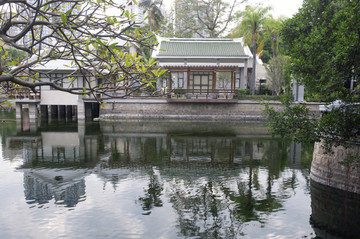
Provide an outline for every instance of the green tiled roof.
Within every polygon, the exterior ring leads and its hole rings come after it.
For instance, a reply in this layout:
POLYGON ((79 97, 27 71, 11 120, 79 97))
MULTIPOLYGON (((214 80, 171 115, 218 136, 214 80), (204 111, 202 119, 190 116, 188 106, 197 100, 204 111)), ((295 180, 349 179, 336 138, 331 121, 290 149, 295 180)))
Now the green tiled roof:
POLYGON ((158 56, 189 57, 242 57, 246 55, 242 46, 240 42, 224 41, 185 41, 181 42, 169 41, 169 42, 165 41, 161 42, 160 49, 158 56))

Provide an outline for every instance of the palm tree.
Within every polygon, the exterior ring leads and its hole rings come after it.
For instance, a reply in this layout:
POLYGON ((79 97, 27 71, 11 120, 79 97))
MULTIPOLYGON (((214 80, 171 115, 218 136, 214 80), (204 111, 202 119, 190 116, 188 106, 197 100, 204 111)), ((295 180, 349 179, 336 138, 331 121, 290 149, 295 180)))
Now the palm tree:
POLYGON ((265 34, 265 38, 267 39, 271 39, 273 44, 273 56, 271 57, 275 58, 277 54, 277 48, 279 41, 279 34, 281 26, 284 20, 283 18, 279 18, 275 19, 272 15, 269 15, 267 19, 265 20, 264 24, 265 34))
POLYGON ((252 73, 250 81, 250 91, 253 96, 255 92, 256 68, 256 57, 258 50, 262 50, 257 48, 257 44, 259 37, 263 30, 263 25, 267 16, 270 7, 261 8, 263 7, 257 7, 247 6, 244 12, 240 12, 237 16, 241 18, 241 22, 236 26, 231 35, 233 37, 243 37, 244 45, 248 45, 252 44, 253 50, 252 49, 253 58, 253 62, 252 73))
POLYGON ((162 1, 163 0, 141 0, 140 4, 139 2, 139 8, 140 6, 143 10, 143 13, 146 13, 148 18, 149 22, 150 31, 157 31, 160 27, 161 23, 164 18, 164 17, 161 11, 162 1))

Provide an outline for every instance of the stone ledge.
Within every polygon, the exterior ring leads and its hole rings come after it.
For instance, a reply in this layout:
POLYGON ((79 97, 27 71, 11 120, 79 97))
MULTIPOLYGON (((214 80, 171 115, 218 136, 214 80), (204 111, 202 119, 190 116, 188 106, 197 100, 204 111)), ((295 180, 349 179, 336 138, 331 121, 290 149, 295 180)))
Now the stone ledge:
POLYGON ((240 120, 265 121, 265 119, 260 115, 162 115, 148 114, 144 115, 140 114, 102 114, 99 118, 100 121, 113 121, 119 119, 161 119, 174 120, 172 119, 181 120, 210 120, 208 121, 225 120, 229 121, 240 120))

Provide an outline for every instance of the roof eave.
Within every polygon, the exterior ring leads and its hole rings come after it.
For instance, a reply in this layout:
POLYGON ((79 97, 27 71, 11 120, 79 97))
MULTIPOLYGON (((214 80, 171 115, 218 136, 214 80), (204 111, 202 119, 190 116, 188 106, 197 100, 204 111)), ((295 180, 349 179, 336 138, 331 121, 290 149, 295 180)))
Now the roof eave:
POLYGON ((158 59, 201 59, 205 58, 216 59, 222 58, 225 59, 249 59, 249 56, 156 56, 153 58, 158 59))

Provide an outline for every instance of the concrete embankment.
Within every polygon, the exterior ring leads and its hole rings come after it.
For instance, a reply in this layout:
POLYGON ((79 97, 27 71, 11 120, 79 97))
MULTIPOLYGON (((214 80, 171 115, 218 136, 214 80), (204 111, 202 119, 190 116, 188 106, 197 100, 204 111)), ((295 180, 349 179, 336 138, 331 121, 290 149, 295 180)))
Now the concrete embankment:
POLYGON ((326 153, 324 149, 321 145, 321 143, 315 143, 313 158, 311 169, 311 179, 318 183, 339 189, 355 193, 360 194, 360 166, 359 164, 360 146, 356 145, 350 148, 339 147, 335 147, 332 149, 333 153, 326 153))
MULTIPOLYGON (((164 99, 120 99, 118 100, 109 100, 100 111, 100 120, 134 119, 165 119, 169 120, 173 119, 182 120, 258 120, 265 120, 261 114, 261 113, 265 106, 255 101, 239 101, 230 103, 218 102, 168 102, 164 99)), ((319 103, 307 103, 307 107, 315 114, 320 114, 319 107, 319 103)), ((278 101, 265 102, 277 109, 281 109, 282 107, 278 101)))

